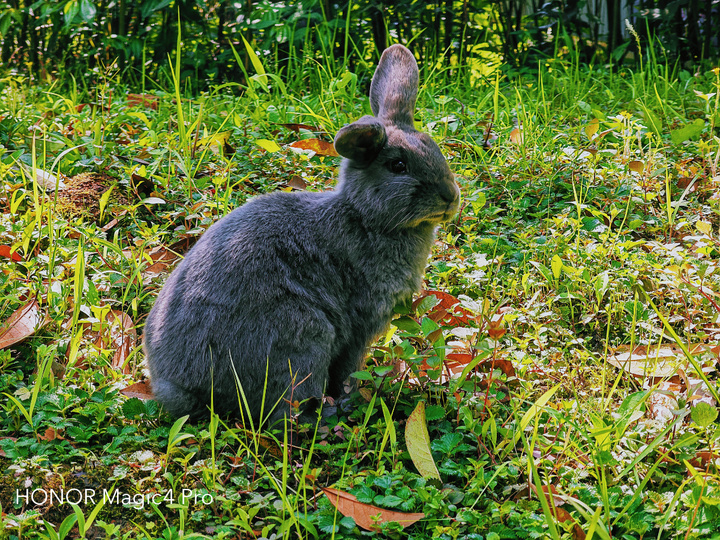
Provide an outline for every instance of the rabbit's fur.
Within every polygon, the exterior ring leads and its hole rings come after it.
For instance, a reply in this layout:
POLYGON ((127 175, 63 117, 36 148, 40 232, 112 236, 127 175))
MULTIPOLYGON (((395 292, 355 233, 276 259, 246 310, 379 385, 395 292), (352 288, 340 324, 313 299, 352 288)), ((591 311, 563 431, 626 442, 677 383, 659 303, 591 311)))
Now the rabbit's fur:
POLYGON ((373 114, 341 128, 335 139, 336 150, 344 157, 336 190, 325 192, 276 193, 255 198, 212 225, 168 278, 145 324, 144 344, 154 395, 172 415, 204 416, 212 399, 215 412, 242 416, 249 412, 255 424, 269 415, 273 421, 290 412, 289 401, 319 400, 324 392, 337 398, 348 375, 361 368, 366 347, 390 323, 395 305, 408 302, 420 286, 437 225, 456 214, 460 192, 440 149, 430 137, 413 129, 413 116, 418 87, 418 67, 411 52, 397 44, 384 51, 371 83, 370 100, 373 114))

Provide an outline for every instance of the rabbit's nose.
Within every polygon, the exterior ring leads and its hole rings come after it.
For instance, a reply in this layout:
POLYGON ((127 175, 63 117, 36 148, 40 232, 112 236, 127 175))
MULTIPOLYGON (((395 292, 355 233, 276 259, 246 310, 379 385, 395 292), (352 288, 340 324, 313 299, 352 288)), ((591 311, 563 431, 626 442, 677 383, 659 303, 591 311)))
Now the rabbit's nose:
POLYGON ((442 200, 450 204, 455 203, 459 198, 460 193, 459 188, 457 184, 454 179, 455 178, 451 176, 442 182, 439 194, 442 200))

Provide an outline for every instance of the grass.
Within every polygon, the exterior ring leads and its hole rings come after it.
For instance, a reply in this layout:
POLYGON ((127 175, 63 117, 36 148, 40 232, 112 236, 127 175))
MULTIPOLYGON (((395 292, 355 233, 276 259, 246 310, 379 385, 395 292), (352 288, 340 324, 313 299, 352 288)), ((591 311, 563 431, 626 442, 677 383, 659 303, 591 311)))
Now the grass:
POLYGON ((0 144, 0 321, 24 307, 45 323, 21 340, 0 349, 0 465, 11 472, 0 481, 2 538, 54 538, 101 535, 111 538, 352 538, 383 535, 394 538, 712 538, 720 526, 717 417, 718 253, 718 71, 692 73, 651 61, 637 71, 582 66, 562 52, 539 67, 537 77, 508 81, 499 75, 471 87, 469 75, 455 69, 435 69, 420 90, 417 124, 440 142, 461 184, 464 206, 456 219, 440 229, 424 288, 437 292, 408 307, 372 348, 349 412, 332 407, 320 426, 291 426, 284 432, 258 433, 218 417, 197 425, 167 417, 154 402, 123 395, 120 390, 144 378, 139 335, 154 298, 177 258, 212 222, 259 193, 302 186, 317 190, 332 188, 338 159, 289 147, 301 138, 329 140, 340 125, 370 111, 356 76, 317 65, 306 86, 288 87, 265 65, 244 88, 223 86, 206 95, 187 96, 171 63, 168 87, 139 98, 110 75, 90 94, 29 85, 14 77, 0 81, 0 144), (81 172, 106 173, 118 179, 112 192, 97 193, 98 218, 65 214, 58 191, 47 191, 35 180, 45 172, 68 182, 81 172), (398 512, 424 512, 423 519, 403 530, 397 522, 377 522, 380 533, 358 528, 364 504, 398 512), (423 477, 408 448, 406 427, 426 426, 431 458, 441 480, 423 477), (322 487, 334 487, 358 497, 349 516, 336 512, 322 487), (419 401, 425 403, 424 418, 409 420, 419 401))

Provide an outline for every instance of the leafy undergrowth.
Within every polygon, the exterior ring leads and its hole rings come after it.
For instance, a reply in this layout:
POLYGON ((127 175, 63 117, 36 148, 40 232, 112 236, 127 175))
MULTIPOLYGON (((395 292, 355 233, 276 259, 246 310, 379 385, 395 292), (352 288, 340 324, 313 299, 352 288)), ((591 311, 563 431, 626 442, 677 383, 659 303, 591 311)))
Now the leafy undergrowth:
POLYGON ((349 407, 328 403, 320 426, 290 426, 283 432, 256 434, 222 418, 195 425, 170 418, 146 397, 145 376, 140 338, 144 319, 169 270, 209 225, 256 194, 278 190, 330 189, 338 162, 330 143, 338 126, 370 110, 350 74, 340 75, 314 96, 293 96, 289 89, 251 85, 238 97, 227 88, 189 100, 175 93, 129 94, 120 86, 101 85, 91 100, 31 87, 12 77, 1 82, 0 151, 0 355, 2 400, 0 451, 2 537, 182 538, 193 533, 215 538, 352 538, 383 535, 393 538, 709 538, 720 528, 716 375, 720 308, 718 160, 718 71, 672 76, 658 66, 641 73, 608 74, 554 60, 545 66, 542 79, 467 88, 436 76, 421 91, 417 124, 438 139, 459 179, 464 200, 460 214, 442 228, 426 275, 426 289, 373 347, 349 407))

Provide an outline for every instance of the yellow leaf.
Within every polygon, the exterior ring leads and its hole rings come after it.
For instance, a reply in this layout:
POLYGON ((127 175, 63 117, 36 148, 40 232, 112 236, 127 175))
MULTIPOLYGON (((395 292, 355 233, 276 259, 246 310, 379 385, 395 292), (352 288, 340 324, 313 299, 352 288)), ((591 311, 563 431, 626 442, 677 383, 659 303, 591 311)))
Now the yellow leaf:
POLYGON ((590 140, 592 140, 594 136, 599 130, 599 118, 593 118, 584 129, 585 133, 590 140))
POLYGON ((698 221, 695 225, 698 230, 699 231, 704 234, 708 236, 711 236, 712 230, 712 226, 709 222, 703 221, 698 221))
POLYGON ((440 476, 431 454, 429 434, 427 429, 424 402, 420 401, 408 419, 405 431, 406 445, 411 458, 419 473, 425 478, 432 478, 440 480, 440 476))
POLYGON ((555 279, 559 279, 562 271, 563 267, 562 259, 557 255, 555 255, 552 260, 551 263, 552 272, 555 279))
POLYGON ((266 139, 257 139, 255 142, 264 149, 268 152, 272 153, 280 151, 281 147, 274 141, 266 139))

